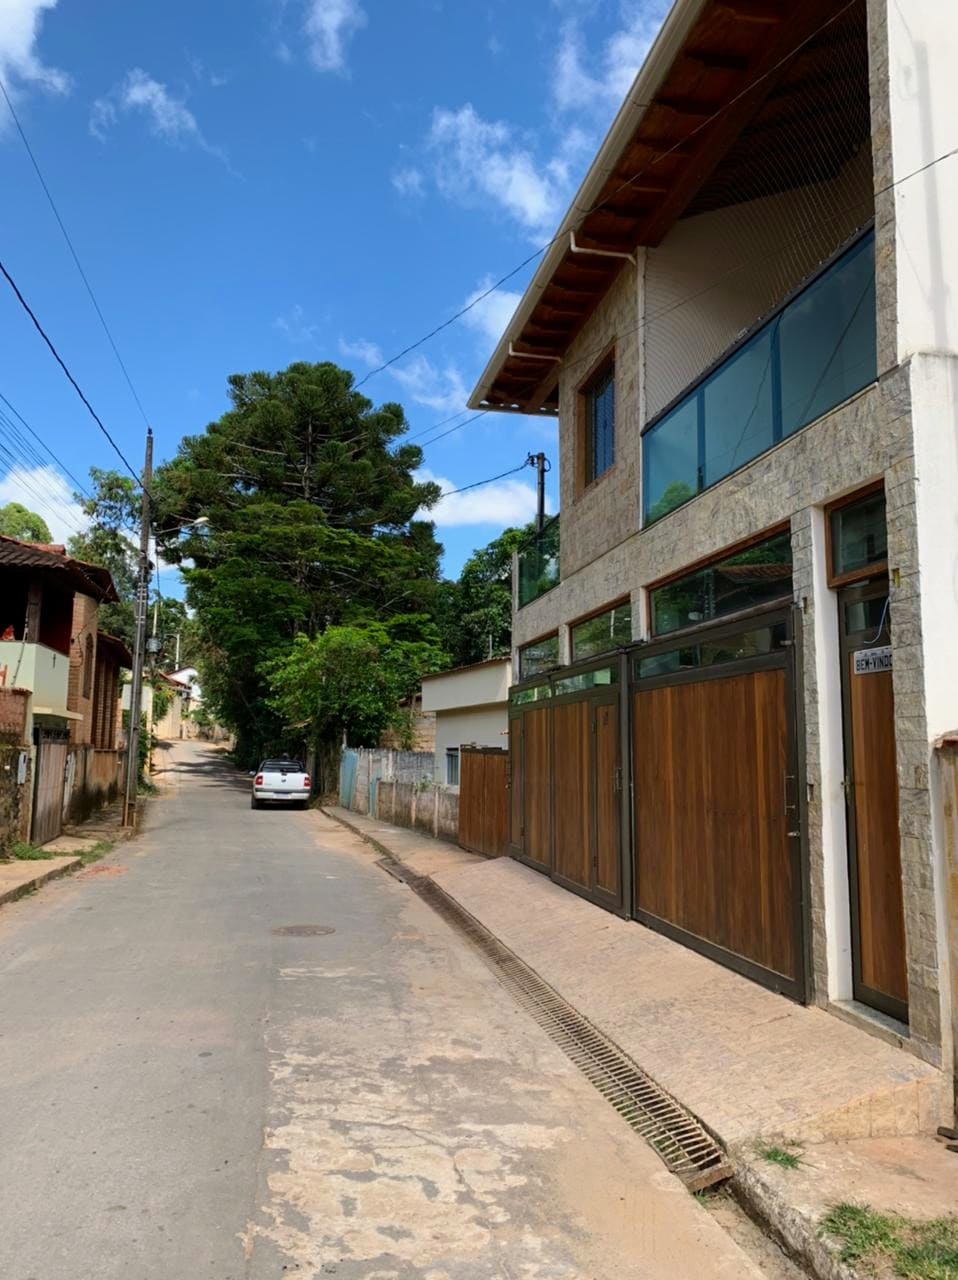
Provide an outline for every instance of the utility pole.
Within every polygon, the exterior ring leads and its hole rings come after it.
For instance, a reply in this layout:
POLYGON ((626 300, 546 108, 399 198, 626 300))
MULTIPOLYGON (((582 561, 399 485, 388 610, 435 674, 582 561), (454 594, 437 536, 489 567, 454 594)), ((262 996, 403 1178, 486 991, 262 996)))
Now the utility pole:
POLYGON ((129 720, 127 739, 127 756, 123 811, 123 826, 134 826, 139 768, 139 749, 143 675, 148 607, 148 596, 150 572, 149 551, 150 523, 150 491, 152 480, 152 457, 153 441, 152 430, 148 428, 147 434, 144 469, 142 479, 141 518, 138 583, 135 607, 135 624, 129 720))
POLYGON ((540 452, 536 455, 530 454, 527 459, 527 464, 537 467, 537 503, 536 526, 537 533, 541 534, 545 524, 545 476, 550 467, 547 459, 544 453, 540 452))

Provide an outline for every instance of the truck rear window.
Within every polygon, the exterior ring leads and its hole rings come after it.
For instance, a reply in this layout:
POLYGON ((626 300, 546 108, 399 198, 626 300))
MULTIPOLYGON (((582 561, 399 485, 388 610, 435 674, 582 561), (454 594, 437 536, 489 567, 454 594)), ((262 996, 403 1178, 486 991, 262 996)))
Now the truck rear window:
POLYGON ((303 767, 301 762, 293 760, 267 760, 260 767, 260 772, 303 772, 303 767))

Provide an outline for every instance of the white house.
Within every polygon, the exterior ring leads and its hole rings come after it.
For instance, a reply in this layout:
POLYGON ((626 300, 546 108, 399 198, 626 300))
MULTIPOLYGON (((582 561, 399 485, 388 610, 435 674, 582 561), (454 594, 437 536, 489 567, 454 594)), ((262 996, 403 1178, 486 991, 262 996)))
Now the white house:
POLYGON ((507 658, 497 658, 429 676, 422 681, 422 707, 424 712, 434 712, 436 716, 435 757, 435 781, 446 786, 457 787, 459 783, 459 752, 463 745, 508 748, 508 694, 511 681, 511 661, 507 658))

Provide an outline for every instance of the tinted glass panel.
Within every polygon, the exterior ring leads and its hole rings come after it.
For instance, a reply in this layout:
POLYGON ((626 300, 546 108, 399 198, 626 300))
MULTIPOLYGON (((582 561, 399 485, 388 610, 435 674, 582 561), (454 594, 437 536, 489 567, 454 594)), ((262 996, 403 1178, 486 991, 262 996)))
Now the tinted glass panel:
POLYGON ((637 658, 634 664, 634 674, 636 679, 645 679, 769 655, 781 649, 786 638, 785 623, 753 629, 722 638, 676 649, 663 654, 637 658))
POLYGON ((631 641, 631 602, 625 602, 572 627, 572 651, 573 661, 581 660, 627 644, 631 641))
POLYGON ((772 380, 773 327, 760 334, 731 358, 702 388, 706 424, 704 472, 704 487, 708 487, 769 448, 774 443, 772 380))
POLYGON ((610 686, 618 681, 618 671, 614 668, 602 668, 559 679, 555 682, 554 691, 556 696, 585 691, 598 687, 610 686))
POLYGON ((698 493, 698 396, 679 406, 647 433, 643 439, 643 462, 645 481, 646 520, 651 522, 663 516, 698 493))
POLYGON ((541 534, 537 534, 518 552, 518 603, 520 608, 539 597, 556 585, 560 579, 560 526, 558 516, 546 525, 541 534))
POLYGON ((781 317, 781 380, 783 432, 787 435, 816 419, 876 378, 875 268, 873 243, 870 237, 852 248, 835 268, 823 276, 791 303, 781 317))
POLYGON ((553 669, 559 665, 559 643, 558 636, 554 635, 521 648, 519 654, 520 680, 553 669))
POLYGON ((521 705, 546 700, 551 697, 551 687, 547 684, 525 689, 514 689, 510 691, 509 700, 512 705, 521 705))
POLYGON ((852 602, 845 606, 845 630, 847 635, 854 635, 860 632, 871 632, 870 642, 875 643, 890 636, 888 609, 889 600, 887 596, 881 596, 862 601, 852 602))
POLYGON ((792 589, 791 546, 789 533, 783 533, 651 591, 650 598, 653 634, 659 635, 790 596, 792 589))
POLYGON ((596 479, 612 466, 614 459, 614 370, 606 370, 586 393, 587 411, 587 482, 596 479))
POLYGON ((877 492, 861 500, 832 512, 832 547, 833 573, 840 575, 883 563, 887 558, 887 544, 885 498, 883 492, 877 492))
POLYGON ((869 232, 706 378, 677 405, 650 428, 643 437, 644 522, 652 522, 763 453, 779 440, 818 418, 877 378, 874 274, 874 235, 869 232))
POLYGON ((446 749, 446 784, 452 786, 459 786, 459 753, 458 749, 446 749))

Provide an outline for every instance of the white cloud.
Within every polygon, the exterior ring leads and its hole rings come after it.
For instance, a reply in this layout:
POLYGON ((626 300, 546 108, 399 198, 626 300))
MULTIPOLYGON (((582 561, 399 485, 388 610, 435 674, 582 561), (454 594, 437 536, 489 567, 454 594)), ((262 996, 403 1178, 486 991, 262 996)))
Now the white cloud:
POLYGON ((455 111, 436 108, 427 142, 436 160, 436 179, 440 189, 447 197, 469 204, 479 199, 494 201, 530 231, 544 232, 555 223, 560 213, 564 194, 559 188, 561 176, 553 171, 551 163, 541 164, 527 147, 518 140, 512 127, 503 121, 492 122, 482 119, 470 103, 455 111))
POLYGON ((524 524, 534 517, 536 510, 536 492, 534 484, 515 478, 510 478, 461 493, 450 492, 458 487, 455 483, 422 467, 414 477, 421 482, 433 481, 449 496, 442 498, 432 509, 424 509, 417 514, 417 518, 432 521, 439 527, 456 527, 474 525, 494 525, 501 528, 524 524))
POLYGON ((423 194, 424 180, 421 170, 413 166, 406 166, 395 170, 391 176, 391 183, 400 195, 407 198, 417 198, 423 194))
POLYGON ((347 358, 358 360, 365 365, 371 368, 383 364, 383 357, 381 349, 374 343, 361 339, 351 342, 340 337, 338 344, 340 353, 347 358))
POLYGON ((296 344, 310 344, 315 342, 318 325, 307 321, 305 311, 301 305, 295 304, 286 315, 278 316, 273 322, 273 327, 286 335, 290 341, 296 344))
POLYGON ((135 68, 106 96, 93 102, 89 124, 90 133, 103 142, 107 132, 116 122, 119 111, 139 113, 145 117, 151 133, 162 140, 181 146, 194 145, 220 160, 230 169, 229 162, 224 152, 207 141, 194 114, 187 106, 185 101, 141 68, 135 68))
POLYGON ((304 28, 309 44, 310 59, 319 71, 340 71, 344 69, 346 56, 346 43, 355 32, 365 26, 367 21, 366 15, 357 0, 309 0, 304 28))
POLYGON ((65 93, 70 87, 69 77, 61 71, 44 65, 37 53, 36 48, 44 11, 55 8, 58 0, 0 0, 0 70, 5 82, 22 82, 56 93, 65 93))
POLYGON ((58 470, 50 465, 29 468, 17 463, 0 480, 0 506, 10 502, 17 502, 40 515, 48 525, 54 542, 62 543, 87 526, 87 518, 73 496, 73 489, 58 470))
POLYGON ((414 402, 434 410, 449 413, 465 409, 469 392, 458 369, 451 364, 439 371, 425 356, 419 356, 400 367, 396 366, 390 368, 389 372, 414 402))
POLYGON ((574 18, 564 23, 554 69, 552 87, 555 104, 562 111, 590 110, 605 116, 621 104, 647 54, 668 10, 666 0, 627 0, 621 7, 621 27, 605 40, 599 53, 588 50, 580 27, 574 18))
POLYGON ((463 322, 493 344, 498 343, 514 313, 522 296, 521 293, 499 288, 480 301, 475 301, 491 288, 493 281, 492 276, 486 276, 469 296, 464 305, 476 304, 463 316, 463 322))

